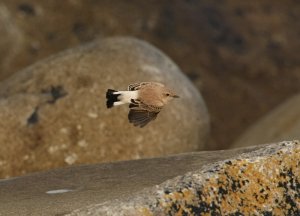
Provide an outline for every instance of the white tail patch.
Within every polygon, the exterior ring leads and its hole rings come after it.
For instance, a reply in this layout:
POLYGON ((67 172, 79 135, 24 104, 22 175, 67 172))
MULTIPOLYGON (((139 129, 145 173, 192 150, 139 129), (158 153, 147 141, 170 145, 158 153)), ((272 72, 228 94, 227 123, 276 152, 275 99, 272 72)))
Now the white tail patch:
POLYGON ((118 102, 115 102, 114 101, 113 106, 116 106, 125 104, 127 103, 120 101, 116 101, 118 102))
POLYGON ((132 98, 134 100, 138 98, 138 91, 118 91, 113 93, 114 94, 119 94, 121 95, 117 98, 121 101, 114 102, 114 106, 116 105, 120 105, 128 103, 131 103, 132 98))

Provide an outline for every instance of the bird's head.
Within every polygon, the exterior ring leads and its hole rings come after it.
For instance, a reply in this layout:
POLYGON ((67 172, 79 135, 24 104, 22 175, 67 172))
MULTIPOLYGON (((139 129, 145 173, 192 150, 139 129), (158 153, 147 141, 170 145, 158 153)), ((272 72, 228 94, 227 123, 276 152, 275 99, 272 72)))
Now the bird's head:
POLYGON ((162 90, 162 100, 165 104, 174 99, 175 98, 179 98, 179 96, 172 90, 165 87, 162 90))

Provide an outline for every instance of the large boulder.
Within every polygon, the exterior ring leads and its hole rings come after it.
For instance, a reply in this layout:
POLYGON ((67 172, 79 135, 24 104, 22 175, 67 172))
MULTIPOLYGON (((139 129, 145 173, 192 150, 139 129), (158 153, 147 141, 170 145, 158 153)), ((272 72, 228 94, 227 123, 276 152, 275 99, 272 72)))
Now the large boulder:
POLYGON ((70 215, 74 216, 97 215, 137 216, 162 215, 246 215, 250 214, 259 215, 299 215, 300 204, 299 195, 300 168, 299 164, 300 156, 300 145, 298 141, 291 141, 223 151, 199 152, 182 154, 160 158, 137 160, 96 165, 77 166, 6 180, 0 181, 0 215, 70 215))
POLYGON ((89 0, 46 1, 36 0, 0 0, 0 81, 25 67, 53 54, 99 38, 124 35, 137 37, 153 44, 170 56, 191 79, 202 93, 211 114, 212 130, 212 140, 208 148, 213 149, 225 149, 250 125, 280 102, 291 95, 300 90, 299 67, 300 57, 299 53, 300 45, 299 34, 300 4, 294 0, 276 1, 272 0, 238 1, 205 0, 201 1, 191 0, 176 0, 172 1, 162 0, 143 1, 139 0, 123 1, 89 0))
POLYGON ((179 69, 168 57, 148 43, 130 38, 114 38, 99 41, 74 49, 59 54, 36 64, 18 73, 0 84, 0 144, 0 177, 20 175, 25 173, 78 163, 89 163, 142 158, 204 149, 209 129, 209 123, 207 111, 201 95, 188 79, 183 75, 179 69), (176 91, 180 95, 180 99, 175 100, 160 113, 157 119, 144 128, 137 128, 127 122, 128 106, 122 106, 111 109, 106 108, 105 95, 107 88, 126 90, 128 84, 141 81, 157 81, 165 83, 176 91))
POLYGON ((249 146, 253 143, 268 143, 277 142, 283 140, 300 139, 300 94, 292 97, 274 109, 254 124, 235 141, 231 147, 231 148, 249 146))

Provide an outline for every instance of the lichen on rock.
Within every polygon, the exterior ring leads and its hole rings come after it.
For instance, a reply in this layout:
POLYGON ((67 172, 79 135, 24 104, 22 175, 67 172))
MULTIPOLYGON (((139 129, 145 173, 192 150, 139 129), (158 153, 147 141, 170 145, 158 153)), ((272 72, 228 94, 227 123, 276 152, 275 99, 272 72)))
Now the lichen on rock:
POLYGON ((199 171, 191 172, 167 181, 151 189, 147 190, 123 200, 109 202, 105 205, 89 207, 85 209, 74 211, 71 215, 85 215, 86 211, 93 215, 100 213, 103 215, 197 215, 243 215, 251 213, 253 215, 300 215, 300 163, 300 145, 298 141, 293 141, 267 145, 258 150, 247 153, 241 154, 233 158, 204 166, 199 171))

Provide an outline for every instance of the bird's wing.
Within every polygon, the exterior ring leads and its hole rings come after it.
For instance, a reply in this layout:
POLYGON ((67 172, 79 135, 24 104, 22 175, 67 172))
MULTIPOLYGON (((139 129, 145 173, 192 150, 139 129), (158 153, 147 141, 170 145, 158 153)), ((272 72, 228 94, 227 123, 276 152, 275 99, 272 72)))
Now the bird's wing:
POLYGON ((150 121, 155 120, 159 112, 149 112, 148 110, 140 109, 130 109, 128 116, 129 122, 134 124, 132 125, 136 126, 141 127, 141 128, 148 124, 150 121))
POLYGON ((139 90, 141 87, 148 85, 155 85, 164 86, 163 84, 155 82, 142 82, 138 83, 131 84, 128 86, 128 90, 131 91, 139 90))
POLYGON ((131 104, 130 102, 129 107, 130 109, 141 110, 147 110, 149 112, 155 112, 159 113, 161 111, 162 107, 163 106, 155 106, 146 104, 141 101, 142 100, 136 99, 131 99, 131 104))
POLYGON ((128 86, 128 90, 131 91, 139 90, 142 86, 151 84, 151 82, 142 82, 138 83, 131 84, 128 86))
POLYGON ((129 122, 134 124, 134 126, 144 127, 147 124, 151 121, 156 119, 157 116, 160 111, 161 111, 162 107, 157 107, 144 104, 143 102, 137 99, 138 100, 132 100, 129 106, 130 110, 128 116, 129 122))

